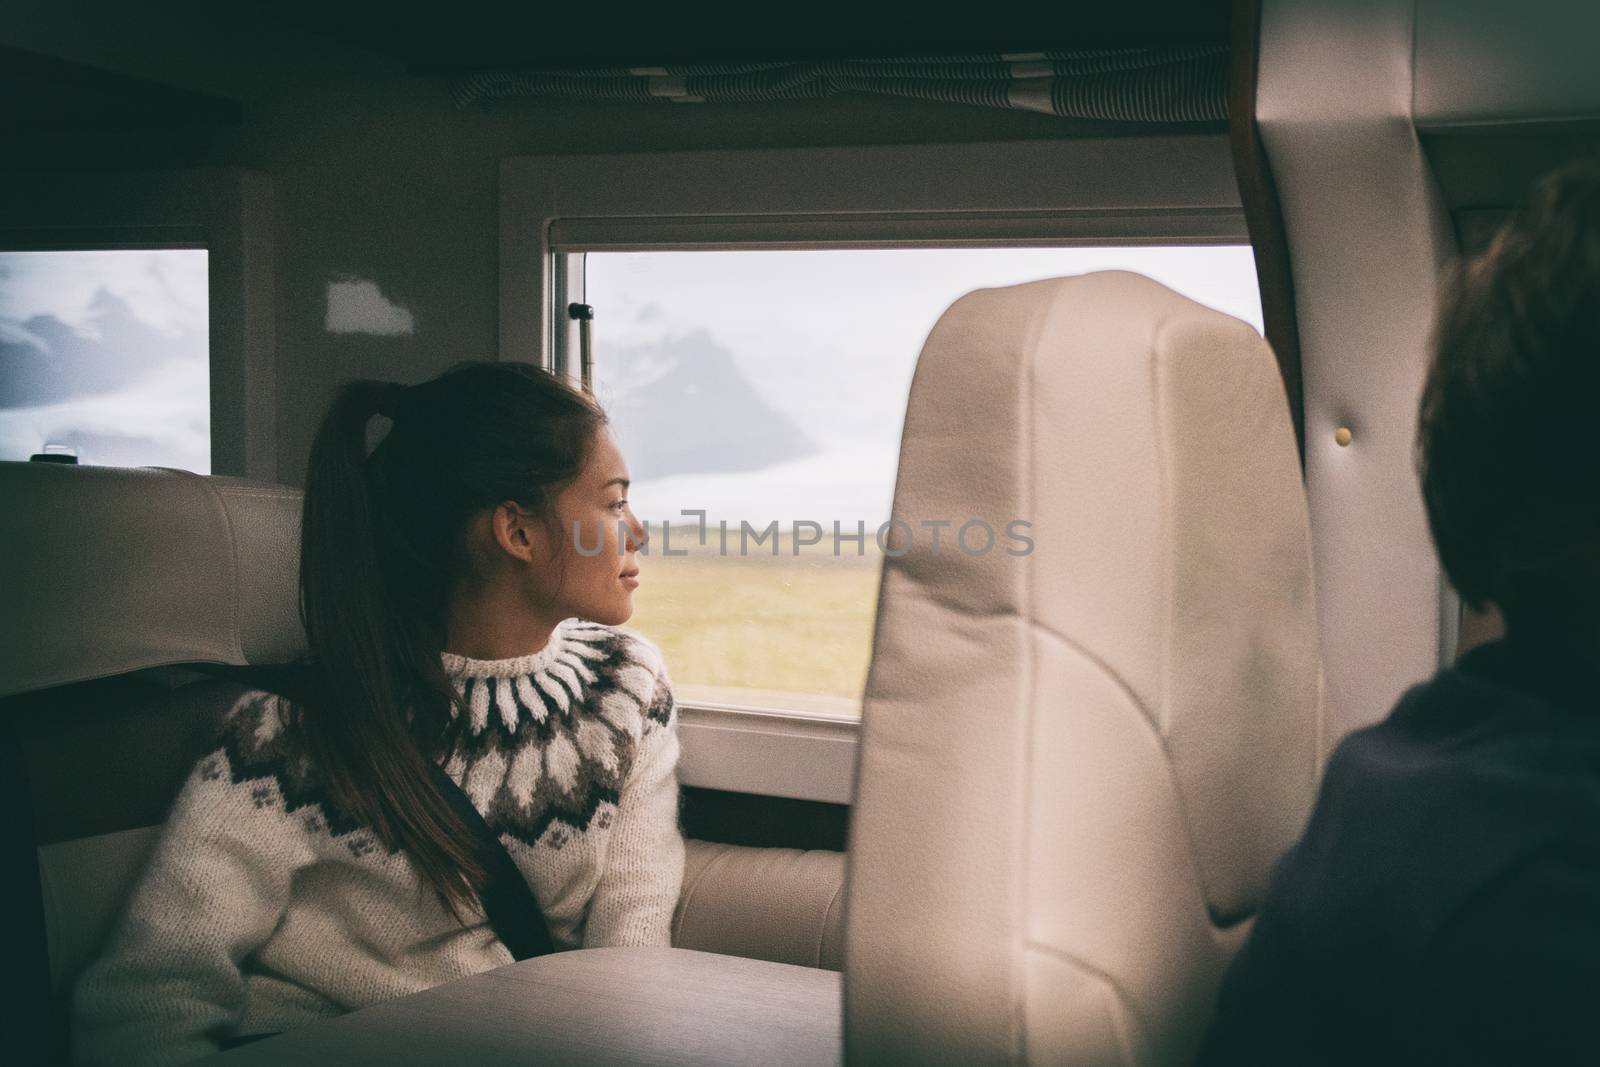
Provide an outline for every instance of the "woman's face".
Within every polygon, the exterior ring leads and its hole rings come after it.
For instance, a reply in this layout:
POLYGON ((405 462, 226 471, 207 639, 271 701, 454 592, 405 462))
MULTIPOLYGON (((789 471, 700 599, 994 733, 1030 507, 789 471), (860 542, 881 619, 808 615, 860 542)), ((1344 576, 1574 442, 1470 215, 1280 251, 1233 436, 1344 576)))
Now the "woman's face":
POLYGON ((585 468, 554 500, 554 522, 542 525, 544 542, 533 558, 553 559, 552 566, 531 568, 530 577, 537 585, 532 594, 544 601, 558 618, 578 617, 610 625, 622 624, 633 614, 632 595, 639 584, 637 554, 647 535, 627 504, 629 476, 625 461, 609 428, 599 429, 585 468))

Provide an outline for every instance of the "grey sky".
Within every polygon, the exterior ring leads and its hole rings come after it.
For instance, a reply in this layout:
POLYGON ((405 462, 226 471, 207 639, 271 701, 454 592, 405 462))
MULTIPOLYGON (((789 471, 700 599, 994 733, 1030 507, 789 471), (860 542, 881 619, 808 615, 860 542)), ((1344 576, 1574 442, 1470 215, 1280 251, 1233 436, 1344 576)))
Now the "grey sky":
MULTIPOLYGON (((711 516, 762 524, 773 519, 877 523, 888 517, 904 406, 917 355, 931 326, 954 299, 974 289, 1108 269, 1133 270, 1262 329, 1259 295, 1249 246, 1118 247, 1112 248, 847 250, 601 253, 587 255, 587 299, 595 308, 597 393, 602 401, 636 409, 641 401, 673 406, 683 397, 652 394, 652 376, 668 380, 637 354, 701 330, 730 354, 739 372, 766 405, 784 414, 822 446, 821 451, 753 471, 683 473, 640 480, 630 492, 636 514, 651 521, 674 518, 680 508, 706 508, 711 516), (606 350, 629 349, 631 379, 607 373, 606 350)), ((650 447, 648 438, 631 442, 625 423, 618 428, 626 452, 650 447)), ((706 427, 690 426, 684 432, 706 433, 706 427)))
MULTIPOLYGON (((588 299, 597 308, 597 392, 621 414, 646 408, 656 415, 647 434, 630 434, 627 420, 618 418, 623 443, 643 470, 648 448, 680 465, 680 473, 641 478, 632 491, 636 513, 655 522, 692 507, 729 520, 880 522, 887 517, 905 400, 917 354, 932 323, 954 299, 973 289, 1104 269, 1133 269, 1261 328, 1259 296, 1248 246, 608 253, 587 256, 588 299), (707 447, 747 451, 764 426, 785 442, 741 463, 706 464, 707 447), (672 433, 701 438, 698 462, 694 440, 670 451, 659 443, 672 433)), ((84 379, 71 395, 28 405, 0 395, 0 458, 23 458, 49 441, 77 441, 85 462, 144 463, 209 471, 209 404, 207 256, 203 250, 0 253, 0 351, 12 370, 113 366, 126 381, 112 389, 84 379), (130 317, 114 336, 104 336, 109 309, 130 317)))
POLYGON ((0 459, 25 459, 48 443, 69 444, 86 464, 173 466, 208 474, 210 467, 210 436, 208 255, 203 249, 46 252, 0 252, 0 432, 0 459))

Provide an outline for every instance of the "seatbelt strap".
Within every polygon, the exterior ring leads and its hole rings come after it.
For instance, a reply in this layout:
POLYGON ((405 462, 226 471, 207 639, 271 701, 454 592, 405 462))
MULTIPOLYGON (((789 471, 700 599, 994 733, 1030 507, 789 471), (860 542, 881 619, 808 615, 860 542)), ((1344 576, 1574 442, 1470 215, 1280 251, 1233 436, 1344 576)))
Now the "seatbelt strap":
POLYGON ((516 959, 521 960, 555 951, 543 913, 525 879, 500 840, 458 784, 439 767, 430 761, 429 765, 439 791, 477 840, 479 853, 488 867, 489 883, 479 896, 490 926, 516 959))

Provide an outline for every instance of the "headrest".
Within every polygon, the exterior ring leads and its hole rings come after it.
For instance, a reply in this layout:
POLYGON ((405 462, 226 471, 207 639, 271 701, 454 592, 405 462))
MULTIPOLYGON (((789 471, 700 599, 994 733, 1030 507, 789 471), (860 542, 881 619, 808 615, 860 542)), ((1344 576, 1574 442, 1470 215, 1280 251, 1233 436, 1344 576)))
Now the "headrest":
POLYGON ((261 664, 285 662, 305 651, 298 609, 298 567, 301 494, 287 487, 157 468, 130 469, 0 461, 0 586, 7 602, 0 618, 0 696, 177 663, 261 664))
POLYGON ((1271 350, 1251 327, 1132 273, 1106 272, 979 291, 962 297, 939 319, 923 348, 908 401, 889 535, 864 706, 847 889, 847 1058, 917 1062, 999 1062, 1010 1057, 1019 1017, 1026 1014, 1029 1060, 1084 1063, 1182 1061, 1209 1008, 1216 979, 1262 897, 1273 861, 1297 836, 1315 792, 1320 753, 1321 681, 1307 508, 1285 390, 1271 350), (1168 1057, 1116 1054, 1117 1034, 1168 1057))

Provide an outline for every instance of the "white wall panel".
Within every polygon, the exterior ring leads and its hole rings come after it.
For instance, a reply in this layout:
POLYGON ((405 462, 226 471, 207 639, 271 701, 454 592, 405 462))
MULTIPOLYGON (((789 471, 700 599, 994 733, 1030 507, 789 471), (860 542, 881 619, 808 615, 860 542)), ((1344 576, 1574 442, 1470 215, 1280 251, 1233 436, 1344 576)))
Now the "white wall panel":
POLYGON ((1453 238, 1413 125, 1413 12, 1411 0, 1265 0, 1262 16, 1257 115, 1280 198, 1290 250, 1301 345, 1306 431, 1306 468, 1329 706, 1330 745, 1349 730, 1382 718, 1405 688, 1433 674, 1450 635, 1441 624, 1441 583, 1412 460, 1418 397, 1425 369, 1438 270, 1453 250, 1453 238), (1335 442, 1340 426, 1352 431, 1348 446, 1335 442))

